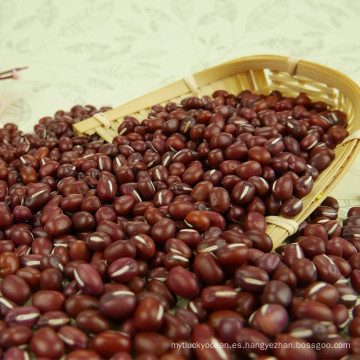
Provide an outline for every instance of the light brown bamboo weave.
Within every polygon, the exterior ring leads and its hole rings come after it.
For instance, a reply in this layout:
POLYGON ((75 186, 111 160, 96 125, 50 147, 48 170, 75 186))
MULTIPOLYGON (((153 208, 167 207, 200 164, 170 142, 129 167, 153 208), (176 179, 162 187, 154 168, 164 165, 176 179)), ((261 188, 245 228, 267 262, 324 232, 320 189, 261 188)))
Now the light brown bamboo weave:
MULTIPOLYGON (((243 90, 248 89, 256 93, 267 94, 273 90, 280 90, 284 95, 295 96, 300 92, 304 92, 314 101, 324 101, 332 107, 344 111, 348 117, 348 130, 355 138, 340 145, 335 149, 336 157, 327 169, 323 171, 315 182, 313 192, 303 199, 304 207, 302 213, 293 219, 298 224, 305 220, 330 192, 341 179, 349 168, 360 150, 359 138, 360 120, 360 87, 343 74, 330 68, 306 61, 283 56, 267 55, 259 55, 236 59, 200 72, 150 93, 104 113, 104 118, 90 118, 74 125, 74 129, 80 134, 92 134, 96 132, 105 141, 110 142, 117 133, 117 129, 125 116, 130 115, 134 116, 140 121, 146 118, 150 107, 157 104, 164 104, 169 101, 179 102, 185 97, 193 95, 201 96, 206 95, 211 95, 215 90, 224 89, 231 93, 236 94, 243 90)), ((268 223, 267 232, 273 240, 274 248, 283 242, 292 231, 285 227, 268 223)), ((276 217, 280 220, 286 220, 280 217, 276 217)))

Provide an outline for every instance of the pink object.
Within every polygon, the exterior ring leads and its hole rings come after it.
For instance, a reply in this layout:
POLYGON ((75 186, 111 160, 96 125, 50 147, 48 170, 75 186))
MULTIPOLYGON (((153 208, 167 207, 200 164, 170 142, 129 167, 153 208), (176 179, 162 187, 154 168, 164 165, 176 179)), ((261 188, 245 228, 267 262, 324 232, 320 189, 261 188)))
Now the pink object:
POLYGON ((20 78, 20 75, 18 71, 14 70, 12 72, 12 78, 17 80, 18 79, 20 78))

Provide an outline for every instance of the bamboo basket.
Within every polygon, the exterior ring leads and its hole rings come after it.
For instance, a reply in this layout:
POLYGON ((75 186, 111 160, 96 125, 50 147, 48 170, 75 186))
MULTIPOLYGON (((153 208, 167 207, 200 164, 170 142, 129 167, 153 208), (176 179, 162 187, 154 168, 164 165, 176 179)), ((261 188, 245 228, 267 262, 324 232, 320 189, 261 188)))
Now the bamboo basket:
POLYGON ((300 92, 304 92, 314 101, 323 101, 331 107, 344 111, 348 117, 348 129, 350 136, 335 149, 335 158, 327 169, 323 171, 315 182, 312 192, 303 199, 303 211, 297 216, 291 220, 278 216, 267 217, 267 232, 273 240, 274 248, 278 246, 290 235, 296 232, 299 224, 306 219, 330 192, 341 179, 354 161, 360 149, 359 139, 360 127, 360 87, 350 79, 340 72, 324 66, 290 57, 270 55, 259 55, 236 59, 194 74, 104 113, 74 124, 74 128, 80 135, 97 133, 103 140, 111 143, 123 118, 128 115, 134 116, 140 121, 146 118, 151 106, 172 101, 179 103, 184 97, 210 95, 216 90, 224 89, 231 93, 236 94, 243 90, 248 89, 256 93, 267 94, 273 90, 278 90, 288 96, 295 96, 300 92))

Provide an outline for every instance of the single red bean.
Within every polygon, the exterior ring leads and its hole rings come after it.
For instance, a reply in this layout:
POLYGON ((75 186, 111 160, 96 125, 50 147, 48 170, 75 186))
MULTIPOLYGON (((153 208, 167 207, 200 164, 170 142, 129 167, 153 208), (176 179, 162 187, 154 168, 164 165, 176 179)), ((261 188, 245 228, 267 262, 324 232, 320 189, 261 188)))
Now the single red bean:
POLYGON ((35 325, 40 315, 40 313, 38 309, 32 306, 21 306, 23 307, 18 307, 10 310, 6 315, 4 319, 7 326, 10 327, 19 326, 21 325, 31 327, 35 325))
POLYGON ((120 283, 125 282, 130 280, 134 277, 138 275, 139 271, 139 269, 138 265, 135 260, 129 257, 124 257, 118 259, 111 263, 111 264, 108 269, 108 276, 113 280, 120 283))
POLYGON ((288 314, 286 310, 282 305, 276 304, 265 304, 254 313, 251 317, 250 322, 250 326, 259 331, 270 337, 273 337, 280 333, 284 331, 288 324, 289 318, 288 314))
POLYGON ((77 314, 84 310, 97 310, 99 306, 99 300, 96 298, 92 296, 84 294, 76 294, 67 298, 65 302, 65 309, 67 313, 68 314, 73 318, 75 318, 77 314))
POLYGON ((42 327, 35 333, 30 342, 30 348, 33 353, 38 357, 47 357, 55 359, 58 359, 62 357, 65 351, 65 347, 64 344, 55 331, 49 327, 42 327))
POLYGON ((114 291, 108 292, 100 298, 99 307, 100 312, 104 315, 108 317, 116 319, 120 319, 125 318, 131 315, 135 309, 136 303, 135 294, 131 291, 124 289, 123 290, 119 289, 114 291), (121 302, 122 306, 120 307, 117 305, 121 302))
POLYGON ((33 295, 32 300, 32 305, 36 307, 40 310, 41 314, 49 311, 62 310, 65 302, 65 297, 61 292, 50 290, 40 290, 33 295))
POLYGON ((86 349, 88 345, 88 338, 86 334, 81 330, 73 326, 65 325, 60 328, 58 332, 58 335, 63 342, 68 350, 86 349))
POLYGON ((235 284, 241 288, 246 291, 257 292, 261 292, 264 288, 269 279, 267 272, 262 269, 249 265, 242 265, 235 271, 234 278, 235 284))
POLYGON ((317 277, 317 268, 311 260, 305 258, 302 258, 295 260, 291 266, 291 270, 293 271, 296 276, 297 280, 298 283, 304 286, 308 285, 313 282, 316 281, 317 277))
POLYGON ((103 289, 103 283, 101 278, 98 272, 89 264, 80 264, 75 268, 74 273, 74 277, 78 287, 86 294, 94 295, 98 295, 102 293, 103 289))
POLYGON ((19 347, 20 346, 28 345, 33 335, 32 331, 29 327, 20 325, 12 327, 5 328, 0 331, 0 345, 3 349, 7 349, 13 346, 19 347))
POLYGON ((134 338, 134 347, 135 351, 138 356, 144 353, 151 354, 157 357, 160 357, 170 349, 170 340, 163 335, 156 332, 138 332, 134 338))
POLYGON ((286 201, 286 200, 290 199, 293 193, 293 184, 292 180, 288 177, 287 176, 283 176, 279 178, 273 183, 272 190, 273 193, 276 198, 282 201, 286 201))
POLYGON ((181 267, 174 267, 169 271, 167 279, 167 284, 170 290, 176 294, 185 298, 189 298, 190 299, 196 297, 199 293, 199 287, 197 279, 195 275, 189 271, 181 267))
POLYGON ((166 218, 164 218, 155 223, 156 224, 152 227, 151 234, 153 239, 157 242, 164 242, 169 239, 175 236, 176 226, 173 220, 166 218))
POLYGON ((118 332, 112 331, 105 331, 98 334, 92 339, 91 344, 92 349, 103 358, 109 358, 114 355, 118 352, 123 351, 130 353, 131 349, 131 338, 126 334, 118 332))
POLYGON ((71 219, 67 216, 62 214, 60 214, 51 218, 46 222, 45 227, 44 226, 46 232, 51 236, 58 236, 62 234, 63 234, 69 230, 72 224, 72 223, 71 219))
POLYGON ((301 301, 294 303, 291 308, 291 312, 292 316, 296 319, 305 318, 313 318, 322 321, 333 322, 333 315, 329 307, 322 303, 317 301, 309 300, 305 301, 301 301))
POLYGON ((291 359, 289 358, 296 359, 307 359, 316 360, 316 353, 315 351, 306 340, 299 338, 286 334, 278 334, 275 338, 275 343, 279 345, 277 347, 274 351, 275 356, 280 360, 291 359))
POLYGON ((198 210, 193 210, 195 211, 192 211, 186 215, 185 220, 190 226, 201 232, 202 232, 206 231, 209 227, 210 225, 210 221, 207 215, 202 211, 198 210))
POLYGON ((164 310, 162 306, 156 299, 150 297, 141 301, 138 305, 135 311, 134 315, 135 323, 136 327, 144 331, 153 331, 158 330, 161 326, 163 322, 164 310))
POLYGON ((201 293, 201 301, 203 305, 207 308, 212 309, 228 309, 236 306, 237 299, 237 293, 234 289, 229 286, 219 285, 215 286, 208 286, 204 288, 201 293))
POLYGON ((18 304, 25 303, 29 299, 31 295, 31 291, 30 287, 24 279, 17 275, 10 274, 3 279, 1 283, 1 291, 3 295, 8 299, 18 304))
MULTIPOLYGON (((109 245, 104 251, 104 257, 106 261, 110 264, 112 263, 119 258, 126 257, 135 258, 135 256, 137 252, 136 246, 133 241, 121 240, 117 240, 109 245)), ((143 234, 139 234, 141 235, 134 235, 137 236, 143 236, 143 234)))
POLYGON ((333 260, 323 253, 322 255, 318 255, 313 258, 313 262, 316 267, 317 271, 318 274, 320 278, 329 283, 334 283, 339 279, 341 275, 339 270, 333 260))
MULTIPOLYGON (((14 274, 17 272, 20 267, 20 263, 18 258, 14 253, 9 251, 6 251, 0 254, 0 278, 5 278, 9 275, 14 274)), ((2 243, 5 240, 1 240, 2 243)))
POLYGON ((264 334, 254 329, 248 328, 239 328, 241 329, 236 329, 235 336, 236 343, 242 345, 238 351, 238 352, 242 357, 246 356, 247 357, 250 353, 254 353, 259 356, 268 354, 269 350, 269 346, 271 342, 269 338, 264 334), (251 346, 251 349, 247 348, 251 346))
POLYGON ((84 310, 78 313, 75 318, 76 322, 76 326, 86 332, 92 334, 96 334, 100 333, 104 331, 110 330, 111 324, 108 318, 100 314, 99 311, 90 309, 88 310, 84 310))

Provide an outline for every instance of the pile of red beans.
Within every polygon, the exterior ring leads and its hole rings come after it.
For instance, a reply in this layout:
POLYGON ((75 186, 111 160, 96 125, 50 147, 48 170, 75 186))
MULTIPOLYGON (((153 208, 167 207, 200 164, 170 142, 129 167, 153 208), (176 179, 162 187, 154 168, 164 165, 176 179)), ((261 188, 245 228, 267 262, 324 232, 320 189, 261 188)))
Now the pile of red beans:
POLYGON ((337 220, 338 202, 328 197, 306 222, 301 224, 290 245, 284 245, 272 252, 272 240, 265 232, 265 215, 280 215, 290 218, 302 212, 302 198, 311 192, 315 180, 334 158, 334 148, 348 135, 346 115, 338 110, 329 110, 324 102, 312 102, 303 92, 293 99, 275 91, 266 96, 244 91, 236 96, 222 90, 201 98, 190 97, 177 104, 171 102, 153 107, 142 123, 130 115, 124 119, 112 144, 102 143, 97 136, 77 136, 71 125, 98 112, 93 106, 74 106, 70 112, 58 111, 54 117, 41 118, 33 134, 22 134, 14 124, 6 124, 0 131, 0 340, 1 359, 39 359, 96 360, 100 359, 127 360, 136 355, 139 360, 230 359, 262 358, 293 359, 338 359, 350 354, 346 359, 356 359, 360 351, 360 308, 355 306, 360 288, 360 208, 353 208, 343 225, 337 220))

